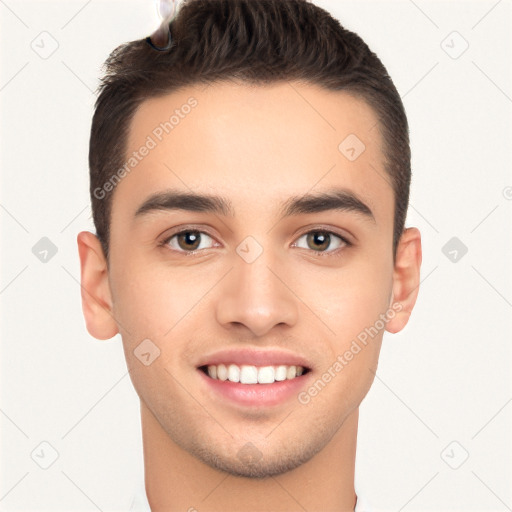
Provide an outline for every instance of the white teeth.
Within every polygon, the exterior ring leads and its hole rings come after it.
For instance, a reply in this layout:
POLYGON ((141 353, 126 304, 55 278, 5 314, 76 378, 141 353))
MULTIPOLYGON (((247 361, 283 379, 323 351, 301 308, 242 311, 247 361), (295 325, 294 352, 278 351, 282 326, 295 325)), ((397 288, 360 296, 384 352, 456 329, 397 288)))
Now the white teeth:
POLYGON ((217 366, 217 377, 219 380, 226 381, 228 378, 228 372, 226 366, 223 364, 221 364, 217 366))
POLYGON ((291 379, 295 377, 296 375, 296 366, 289 366, 287 369, 287 379, 291 379))
POLYGON ((208 374, 211 378, 216 379, 217 377, 217 367, 215 366, 208 366, 207 371, 208 369, 208 374))
POLYGON ((240 372, 240 382, 244 384, 256 384, 258 381, 258 370, 255 366, 243 365, 242 364, 240 372))
POLYGON ((228 368, 228 379, 232 382, 239 382, 240 380, 240 369, 237 365, 231 364, 228 368))
POLYGON ((232 382, 239 382, 242 384, 270 384, 279 381, 290 380, 304 374, 304 368, 300 366, 284 366, 286 365, 258 367, 251 365, 243 365, 239 366, 234 364, 225 365, 224 363, 217 365, 209 365, 207 368, 208 375, 213 379, 224 381, 228 380, 232 382))
POLYGON ((275 375, 275 380, 278 381, 282 381, 286 380, 287 373, 287 369, 286 366, 279 366, 276 368, 275 375))
POLYGON ((266 366, 268 367, 263 367, 258 370, 258 383, 262 384, 266 384, 275 382, 274 373, 274 368, 271 366, 266 366))

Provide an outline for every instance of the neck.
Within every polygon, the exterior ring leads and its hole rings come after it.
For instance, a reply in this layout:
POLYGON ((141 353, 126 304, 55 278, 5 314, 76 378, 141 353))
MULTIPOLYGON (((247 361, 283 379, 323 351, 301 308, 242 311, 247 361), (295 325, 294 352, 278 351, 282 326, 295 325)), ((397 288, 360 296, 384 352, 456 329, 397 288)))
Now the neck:
POLYGON ((146 491, 152 512, 167 512, 176 510, 214 512, 234 510, 241 512, 269 511, 276 512, 295 510, 317 510, 337 512, 354 511, 356 497, 354 489, 354 477, 358 416, 358 407, 354 410, 324 448, 306 463, 286 473, 261 479, 254 479, 230 475, 208 466, 191 455, 173 442, 147 407, 141 401, 141 411, 146 491))

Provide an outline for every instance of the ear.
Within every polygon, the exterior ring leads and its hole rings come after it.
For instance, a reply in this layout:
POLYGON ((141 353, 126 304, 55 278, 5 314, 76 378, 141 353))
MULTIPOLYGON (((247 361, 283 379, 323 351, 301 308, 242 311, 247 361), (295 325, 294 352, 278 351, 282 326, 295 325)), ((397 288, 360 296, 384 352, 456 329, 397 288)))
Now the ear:
POLYGON ((416 301, 419 289, 420 279, 420 268, 422 259, 421 234, 417 228, 405 228, 398 244, 393 276, 393 283, 390 307, 396 312, 395 316, 389 319, 386 324, 386 330, 391 333, 396 333, 402 330, 407 323, 411 314, 416 301))
POLYGON ((78 234, 77 241, 81 267, 81 288, 82 308, 88 332, 95 338, 103 340, 110 339, 119 332, 112 314, 112 300, 110 287, 108 279, 108 272, 107 263, 99 239, 92 232, 84 231, 78 234))

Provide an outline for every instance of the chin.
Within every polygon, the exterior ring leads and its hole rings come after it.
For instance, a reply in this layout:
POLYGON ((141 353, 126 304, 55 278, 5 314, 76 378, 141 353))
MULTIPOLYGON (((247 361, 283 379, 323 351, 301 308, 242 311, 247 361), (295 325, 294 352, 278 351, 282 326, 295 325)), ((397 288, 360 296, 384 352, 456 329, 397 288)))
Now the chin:
POLYGON ((204 447, 190 452, 194 456, 207 465, 215 469, 234 476, 255 479, 263 479, 283 474, 293 470, 305 463, 321 450, 323 446, 304 446, 297 442, 295 449, 289 448, 288 453, 284 453, 281 445, 277 450, 270 446, 271 453, 265 455, 253 442, 247 442, 234 454, 228 457, 225 453, 220 454, 204 447))

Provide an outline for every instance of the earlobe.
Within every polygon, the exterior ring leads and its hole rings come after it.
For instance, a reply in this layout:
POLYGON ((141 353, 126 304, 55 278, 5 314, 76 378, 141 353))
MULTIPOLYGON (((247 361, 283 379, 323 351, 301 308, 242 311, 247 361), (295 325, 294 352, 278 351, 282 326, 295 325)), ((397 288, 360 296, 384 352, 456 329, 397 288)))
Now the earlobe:
POLYGON ((393 317, 388 320, 386 324, 386 330, 391 333, 396 333, 402 330, 407 323, 411 314, 416 301, 419 290, 420 278, 420 270, 422 258, 421 235, 418 228, 405 228, 398 245, 393 276, 393 281, 392 296, 390 306, 395 313, 393 317))
POLYGON ((78 234, 77 241, 81 267, 81 288, 82 308, 88 332, 95 338, 103 340, 110 339, 119 332, 115 321, 112 315, 112 299, 108 276, 107 265, 99 239, 92 233, 84 231, 78 234))

